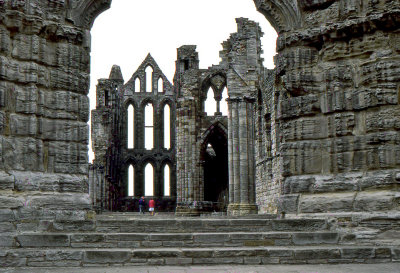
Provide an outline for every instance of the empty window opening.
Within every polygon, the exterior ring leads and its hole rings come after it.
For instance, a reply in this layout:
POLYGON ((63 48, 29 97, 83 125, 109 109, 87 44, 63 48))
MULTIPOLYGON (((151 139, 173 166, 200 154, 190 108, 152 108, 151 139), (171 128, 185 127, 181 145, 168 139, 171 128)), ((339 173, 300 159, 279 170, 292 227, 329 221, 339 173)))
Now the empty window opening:
POLYGON ((109 93, 106 89, 105 91, 105 106, 108 106, 109 102, 109 93))
POLYGON ((170 168, 168 164, 166 164, 164 168, 164 196, 170 196, 170 168))
POLYGON ((128 171, 128 196, 134 196, 134 167, 131 165, 130 164, 128 171))
POLYGON ((208 90, 207 94, 207 98, 205 102, 205 111, 207 114, 207 116, 213 116, 216 111, 217 107, 217 105, 216 101, 214 97, 214 93, 212 88, 210 87, 208 90))
POLYGON ((188 70, 189 68, 189 60, 184 60, 184 71, 188 70))
POLYGON ((171 136, 171 124, 170 119, 171 121, 170 111, 170 107, 167 103, 164 107, 164 148, 169 149, 170 149, 171 145, 170 146, 171 136))
POLYGON ((148 163, 145 168, 145 196, 153 196, 154 194, 154 182, 153 184, 154 173, 152 164, 148 163))
POLYGON ((149 103, 149 104, 146 105, 145 110, 145 149, 151 150, 154 146, 153 133, 153 105, 149 103))
POLYGON ((220 104, 220 110, 223 116, 228 116, 228 102, 227 104, 228 95, 227 88, 225 87, 222 92, 222 98, 220 104))
POLYGON ((135 80, 135 92, 141 92, 141 86, 140 79, 137 77, 135 80))
POLYGON ((131 105, 129 105, 128 110, 128 123, 128 149, 133 149, 134 147, 134 107, 131 105))
POLYGON ((163 83, 163 79, 160 77, 158 80, 158 92, 164 92, 163 83))
POLYGON ((152 88, 153 82, 152 83, 153 70, 151 66, 149 66, 145 69, 146 79, 146 92, 152 92, 152 88))

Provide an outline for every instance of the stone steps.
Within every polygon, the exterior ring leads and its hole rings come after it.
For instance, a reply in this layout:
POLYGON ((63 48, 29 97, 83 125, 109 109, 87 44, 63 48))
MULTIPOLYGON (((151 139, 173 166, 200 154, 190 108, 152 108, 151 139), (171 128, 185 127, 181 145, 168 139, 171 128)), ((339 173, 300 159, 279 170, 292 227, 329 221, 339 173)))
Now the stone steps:
POLYGON ((237 264, 301 264, 356 263, 375 263, 400 262, 400 246, 383 247, 351 246, 290 246, 282 247, 270 246, 268 247, 246 247, 224 248, 213 247, 207 248, 154 248, 134 249, 130 248, 96 249, 81 248, 73 249, 64 248, 44 249, 0 249, 0 263, 4 267, 63 267, 141 265, 178 265, 237 264))
POLYGON ((8 247, 21 248, 66 247, 77 248, 81 247, 90 248, 118 248, 122 247, 135 248, 145 248, 150 247, 154 248, 173 247, 224 247, 265 246, 293 246, 312 245, 335 244, 341 243, 341 236, 336 232, 321 231, 317 232, 247 232, 213 233, 111 233, 73 233, 69 234, 55 233, 48 233, 44 234, 36 233, 27 233, 15 235, 4 235, 0 236, 0 246, 8 247))
POLYGON ((363 246, 357 239, 357 235, 347 230, 336 231, 323 219, 271 219, 271 217, 236 217, 182 218, 170 216, 164 218, 121 215, 111 215, 88 221, 63 221, 39 223, 40 228, 34 232, 10 232, 0 234, 0 264, 6 267, 70 267, 93 266, 150 265, 176 265, 237 264, 338 263, 391 262, 400 261, 400 247, 394 243, 389 245, 381 245, 375 241, 365 241, 363 246))
POLYGON ((178 233, 187 232, 238 232, 242 231, 247 232, 291 231, 309 231, 326 230, 328 227, 326 220, 322 219, 274 219, 252 218, 236 218, 232 219, 228 218, 208 218, 204 219, 200 218, 177 218, 173 219, 141 218, 129 218, 124 220, 108 219, 101 219, 97 220, 95 230, 98 232, 144 232, 149 233, 166 232, 170 233, 174 232, 178 233))

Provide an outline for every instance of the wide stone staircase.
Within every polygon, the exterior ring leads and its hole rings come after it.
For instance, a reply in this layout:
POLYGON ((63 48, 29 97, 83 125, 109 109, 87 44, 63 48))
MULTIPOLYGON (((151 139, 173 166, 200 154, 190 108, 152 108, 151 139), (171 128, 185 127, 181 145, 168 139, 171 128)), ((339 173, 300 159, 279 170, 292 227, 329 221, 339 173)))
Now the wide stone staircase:
POLYGON ((258 215, 243 217, 214 216, 191 218, 176 217, 168 214, 153 216, 142 216, 131 213, 97 215, 96 220, 80 221, 65 221, 42 223, 43 228, 39 231, 33 232, 4 233, 0 235, 0 267, 67 267, 141 265, 190 265, 227 264, 294 264, 365 263, 400 262, 400 244, 394 240, 362 239, 350 229, 339 229, 326 220, 317 218, 277 219, 275 215, 258 215))

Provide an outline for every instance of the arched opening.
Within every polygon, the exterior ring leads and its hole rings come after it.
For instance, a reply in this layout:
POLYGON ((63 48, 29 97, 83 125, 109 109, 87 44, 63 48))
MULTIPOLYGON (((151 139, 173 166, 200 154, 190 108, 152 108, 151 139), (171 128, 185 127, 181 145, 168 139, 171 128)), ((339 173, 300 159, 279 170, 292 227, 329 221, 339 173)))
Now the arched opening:
POLYGON ((128 171, 128 196, 134 196, 135 192, 134 194, 134 167, 131 165, 130 164, 128 171))
POLYGON ((164 148, 169 149, 170 149, 171 145, 171 114, 170 107, 167 103, 164 107, 164 148))
POLYGON ((214 92, 212 88, 210 87, 207 92, 207 97, 204 103, 204 109, 207 114, 207 116, 213 116, 217 110, 217 103, 214 97, 214 92))
POLYGON ((145 107, 145 149, 150 150, 154 148, 154 136, 153 117, 153 105, 150 103, 148 103, 145 107))
POLYGON ((158 92, 164 92, 163 83, 163 79, 160 77, 158 80, 158 92))
POLYGON ((227 104, 228 95, 227 88, 225 87, 222 92, 222 98, 220 102, 220 112, 221 112, 223 116, 228 116, 228 102, 227 104))
POLYGON ((128 134, 127 138, 128 142, 128 149, 133 149, 134 147, 134 107, 131 105, 129 105, 127 112, 128 119, 127 122, 128 127, 127 125, 128 134))
POLYGON ((154 169, 151 163, 147 163, 146 167, 145 168, 145 196, 154 196, 154 169))
POLYGON ((229 202, 228 189, 229 182, 228 173, 228 147, 226 132, 218 125, 216 126, 211 126, 208 131, 208 135, 203 143, 201 153, 201 159, 203 164, 204 178, 204 200, 214 202, 216 208, 221 211, 225 211, 229 202))
POLYGON ((153 70, 151 66, 147 66, 145 70, 146 78, 146 92, 152 92, 153 90, 152 85, 153 87, 153 79, 152 81, 153 75, 153 70))
POLYGON ((164 168, 164 196, 170 196, 170 176, 171 176, 170 172, 170 168, 168 164, 166 164, 164 168))
MULTIPOLYGON (((233 4, 231 0, 207 0, 194 3, 181 0, 176 2, 162 1, 158 4, 157 15, 161 24, 147 24, 145 28, 135 28, 131 35, 125 35, 126 30, 125 26, 140 25, 148 19, 148 11, 154 11, 153 1, 113 1, 111 9, 98 17, 91 30, 91 86, 90 97, 91 109, 95 108, 96 96, 95 88, 98 80, 109 74, 110 65, 118 61, 122 71, 128 73, 123 76, 131 76, 128 72, 132 67, 132 60, 142 60, 151 48, 151 53, 159 63, 165 57, 163 71, 168 78, 172 80, 175 70, 174 63, 176 59, 176 39, 171 39, 167 30, 174 29, 174 37, 184 37, 191 41, 196 38, 201 58, 202 67, 208 67, 220 61, 219 53, 220 45, 236 28, 235 18, 244 17, 260 23, 262 30, 265 34, 262 39, 264 66, 270 68, 274 68, 273 58, 276 54, 276 41, 277 33, 270 25, 263 14, 263 7, 255 7, 251 1, 238 1, 233 4), (181 12, 193 10, 194 6, 198 12, 181 12), (160 43, 160 37, 169 36, 160 43), (207 20, 203 20, 204 13, 208 14, 207 20), (166 52, 173 52, 173 54, 166 54, 166 52), (180 27, 184 21, 184 27, 180 27), (155 34, 149 36, 149 32, 155 34), (215 25, 220 26, 215 29, 215 25), (213 8, 209 9, 211 4, 213 8), (204 22, 198 25, 200 21, 204 22)), ((140 92, 140 81, 137 77, 135 87, 135 92, 140 92)), ((90 150, 90 161, 95 157, 90 150)), ((145 91, 145 84, 142 77, 143 91, 145 91)), ((185 64, 185 70, 189 69, 189 63, 185 64)), ((97 5, 98 1, 92 1, 93 5, 97 5)), ((275 20, 275 18, 266 16, 270 19, 275 20)), ((276 22, 272 22, 277 29, 276 22)))
POLYGON ((139 77, 138 76, 135 80, 135 85, 134 89, 135 87, 135 92, 141 92, 141 85, 139 77))

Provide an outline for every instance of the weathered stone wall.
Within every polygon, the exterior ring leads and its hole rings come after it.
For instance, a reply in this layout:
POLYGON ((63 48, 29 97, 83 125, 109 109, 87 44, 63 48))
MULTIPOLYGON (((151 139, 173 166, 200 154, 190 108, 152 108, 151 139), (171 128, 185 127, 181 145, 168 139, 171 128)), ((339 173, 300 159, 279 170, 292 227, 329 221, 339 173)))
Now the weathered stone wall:
POLYGON ((32 0, 12 1, 0 1, 0 192, 0 216, 6 215, 9 220, 24 220, 23 224, 13 225, 7 222, 0 223, 0 232, 39 228, 40 224, 39 219, 56 220, 67 218, 72 220, 85 219, 87 210, 91 208, 88 192, 88 165, 87 160, 89 103, 87 95, 89 86, 90 60, 90 25, 96 15, 109 6, 110 1, 46 1, 32 0))
POLYGON ((214 66, 207 69, 199 69, 199 65, 198 54, 195 46, 185 46, 179 47, 176 64, 176 71, 174 81, 177 97, 177 115, 176 136, 177 152, 176 156, 177 160, 177 201, 179 204, 179 211, 187 213, 186 208, 188 205, 195 209, 189 213, 194 213, 197 208, 195 204, 201 207, 204 200, 204 163, 201 154, 207 143, 208 134, 216 127, 223 131, 227 132, 227 117, 218 112, 212 116, 208 116, 204 109, 204 103, 207 97, 207 92, 210 87, 214 90, 214 97, 221 99, 221 95, 223 90, 226 85, 225 67, 219 66, 214 66))
MULTIPOLYGON (((283 1, 278 8, 276 1, 256 1, 259 10, 272 20, 279 34, 277 43, 276 72, 277 79, 275 88, 279 93, 278 105, 275 122, 278 126, 279 140, 279 154, 283 179, 281 183, 281 197, 278 201, 281 210, 291 213, 350 212, 399 210, 399 133, 397 123, 397 117, 400 109, 399 105, 400 53, 399 43, 400 35, 400 2, 387 0, 367 0, 283 1)), ((270 201, 275 201, 271 194, 270 201)))

